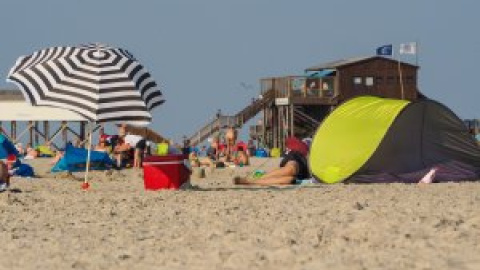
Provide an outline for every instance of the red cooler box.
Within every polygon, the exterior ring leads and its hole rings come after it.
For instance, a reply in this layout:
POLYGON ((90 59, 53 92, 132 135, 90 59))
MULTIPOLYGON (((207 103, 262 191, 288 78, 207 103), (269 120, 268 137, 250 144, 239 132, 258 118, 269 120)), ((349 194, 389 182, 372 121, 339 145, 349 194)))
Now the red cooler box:
POLYGON ((184 155, 168 155, 164 156, 149 156, 145 158, 143 163, 144 179, 144 185, 146 190, 171 189, 177 189, 184 183, 189 180, 191 172, 184 164, 184 160, 188 158, 184 155))

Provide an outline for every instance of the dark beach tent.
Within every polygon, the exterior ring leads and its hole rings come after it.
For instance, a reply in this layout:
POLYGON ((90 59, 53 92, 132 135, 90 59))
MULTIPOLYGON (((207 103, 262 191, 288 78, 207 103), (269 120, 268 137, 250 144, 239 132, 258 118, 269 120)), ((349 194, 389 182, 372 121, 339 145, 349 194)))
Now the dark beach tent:
POLYGON ((350 99, 331 113, 323 122, 314 136, 310 150, 309 163, 313 176, 324 183, 336 183, 344 181, 353 182, 373 183, 398 182, 411 183, 418 182, 421 177, 433 167, 438 167, 437 175, 434 181, 457 181, 478 179, 480 164, 480 149, 465 125, 452 111, 445 106, 435 101, 426 99, 413 102, 367 96, 350 99))

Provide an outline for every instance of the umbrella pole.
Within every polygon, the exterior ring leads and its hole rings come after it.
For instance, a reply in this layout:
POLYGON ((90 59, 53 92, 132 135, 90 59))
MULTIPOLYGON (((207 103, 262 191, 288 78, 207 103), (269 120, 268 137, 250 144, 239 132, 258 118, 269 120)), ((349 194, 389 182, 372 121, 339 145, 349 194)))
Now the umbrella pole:
POLYGON ((84 187, 87 188, 88 188, 88 175, 90 167, 91 145, 92 147, 92 122, 89 122, 88 125, 88 139, 87 158, 86 169, 84 183, 84 187))

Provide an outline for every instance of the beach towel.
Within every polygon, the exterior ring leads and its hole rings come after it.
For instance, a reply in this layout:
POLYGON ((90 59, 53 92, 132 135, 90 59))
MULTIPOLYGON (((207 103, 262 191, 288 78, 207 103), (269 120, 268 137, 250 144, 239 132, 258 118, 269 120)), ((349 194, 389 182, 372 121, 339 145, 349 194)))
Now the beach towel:
POLYGON ((296 185, 302 185, 315 184, 319 184, 320 182, 314 178, 312 177, 313 178, 303 179, 296 179, 294 183, 296 185))
POLYGON ((48 146, 44 145, 40 145, 35 148, 39 151, 41 157, 54 157, 55 155, 55 154, 48 146))

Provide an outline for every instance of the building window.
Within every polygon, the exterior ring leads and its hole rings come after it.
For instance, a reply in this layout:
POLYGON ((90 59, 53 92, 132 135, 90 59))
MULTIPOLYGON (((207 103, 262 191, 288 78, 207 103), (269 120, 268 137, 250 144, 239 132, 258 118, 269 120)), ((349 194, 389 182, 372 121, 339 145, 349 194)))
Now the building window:
POLYGON ((306 80, 306 95, 309 96, 319 96, 320 92, 320 87, 321 87, 320 83, 320 79, 316 78, 311 78, 306 80))
POLYGON ((368 86, 373 86, 374 82, 374 78, 372 77, 366 77, 365 80, 365 85, 368 86))
POLYGON ((383 77, 378 76, 378 77, 375 78, 375 82, 378 86, 379 85, 383 84, 383 77))
POLYGON ((362 84, 362 77, 353 77, 353 82, 355 85, 359 85, 362 84))

